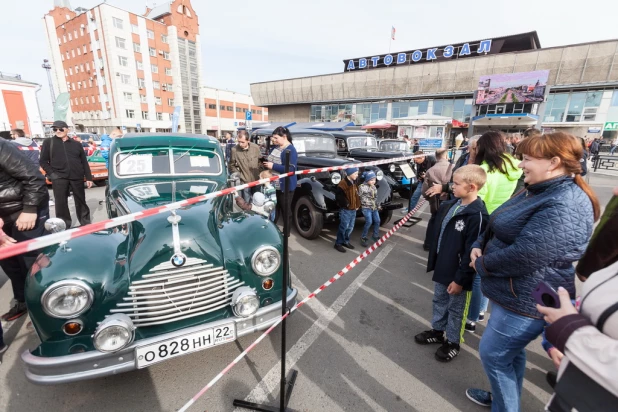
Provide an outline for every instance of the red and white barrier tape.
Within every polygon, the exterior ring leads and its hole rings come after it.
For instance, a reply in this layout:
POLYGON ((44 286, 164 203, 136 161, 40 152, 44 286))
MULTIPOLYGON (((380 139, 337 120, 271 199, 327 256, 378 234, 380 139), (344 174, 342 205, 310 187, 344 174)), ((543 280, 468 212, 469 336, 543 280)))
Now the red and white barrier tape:
POLYGON ((324 168, 310 169, 278 175, 233 187, 207 194, 134 213, 109 219, 95 223, 25 241, 13 244, 0 249, 0 260, 34 250, 53 245, 99 231, 135 221, 146 217, 179 209, 200 202, 227 195, 249 188, 294 175, 301 175, 346 169, 352 167, 361 167, 407 160, 417 157, 422 157, 428 154, 422 154, 390 159, 386 159, 364 163, 349 164, 324 168))
POLYGON ((40 148, 38 147, 28 147, 22 146, 17 148, 20 150, 27 151, 40 151, 40 148))
POLYGON ((181 408, 178 412, 184 412, 190 407, 209 389, 213 386, 234 366, 241 360, 275 328, 286 318, 293 312, 302 306, 317 295, 322 291, 342 277, 359 263, 366 258, 385 242, 389 238, 411 217, 420 209, 425 202, 422 198, 418 205, 403 218, 375 243, 358 256, 330 279, 294 306, 284 315, 280 316, 280 318, 250 345, 241 353, 203 388, 181 408))

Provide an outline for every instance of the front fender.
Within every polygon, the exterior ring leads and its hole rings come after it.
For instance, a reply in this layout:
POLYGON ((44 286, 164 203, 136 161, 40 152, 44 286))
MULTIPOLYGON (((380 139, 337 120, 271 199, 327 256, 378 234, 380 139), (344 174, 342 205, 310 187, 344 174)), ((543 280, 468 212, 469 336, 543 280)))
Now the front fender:
POLYGON ((315 206, 324 212, 334 209, 338 209, 335 199, 335 193, 326 186, 319 180, 309 177, 298 180, 297 187, 294 193, 294 203, 300 198, 304 196, 308 197, 315 206))

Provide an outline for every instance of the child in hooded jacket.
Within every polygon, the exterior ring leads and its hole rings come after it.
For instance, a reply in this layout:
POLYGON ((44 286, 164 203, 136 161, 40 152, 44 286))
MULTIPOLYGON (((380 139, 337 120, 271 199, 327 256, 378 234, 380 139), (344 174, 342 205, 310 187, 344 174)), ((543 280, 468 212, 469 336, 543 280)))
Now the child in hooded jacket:
POLYGON ((379 232, 380 223, 379 208, 377 204, 377 198, 376 175, 374 171, 368 170, 363 174, 364 182, 359 187, 359 194, 361 202, 361 210, 365 218, 365 223, 361 237, 361 245, 364 247, 368 246, 368 238, 367 238, 369 230, 373 223, 373 233, 372 240, 377 241, 380 239, 379 232))

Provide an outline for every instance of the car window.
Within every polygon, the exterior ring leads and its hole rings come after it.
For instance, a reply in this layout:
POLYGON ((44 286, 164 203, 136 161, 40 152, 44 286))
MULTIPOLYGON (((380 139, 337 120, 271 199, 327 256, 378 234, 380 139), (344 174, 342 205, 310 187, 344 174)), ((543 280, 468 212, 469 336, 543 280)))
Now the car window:
POLYGON ((194 149, 188 150, 174 149, 174 168, 176 174, 219 174, 221 171, 221 163, 218 157, 213 151, 202 150, 194 149))
POLYGON ((337 146, 339 150, 346 150, 346 144, 344 139, 337 139, 337 146))
POLYGON ((169 149, 165 148, 159 149, 143 149, 122 153, 118 153, 115 157, 114 167, 118 176, 129 176, 155 174, 170 174, 169 149))
POLYGON ((377 148, 377 144, 376 139, 372 136, 360 136, 356 137, 352 137, 348 138, 348 143, 349 149, 366 148, 377 148))
POLYGON ((293 145, 297 151, 300 156, 306 153, 317 152, 334 152, 336 151, 334 139, 332 137, 312 136, 294 136, 293 145))

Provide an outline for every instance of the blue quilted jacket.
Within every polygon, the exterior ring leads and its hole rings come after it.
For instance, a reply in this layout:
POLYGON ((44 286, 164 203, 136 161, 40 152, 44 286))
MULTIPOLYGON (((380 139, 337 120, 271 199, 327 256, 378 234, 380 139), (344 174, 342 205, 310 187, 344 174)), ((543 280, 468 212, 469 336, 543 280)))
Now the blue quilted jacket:
POLYGON ((593 210, 591 201, 582 189, 578 187, 570 177, 560 177, 531 186, 506 202, 492 213, 488 228, 472 247, 483 248, 483 255, 476 262, 476 269, 482 279, 482 292, 492 301, 507 309, 525 316, 542 319, 542 315, 536 310, 535 301, 531 293, 540 280, 544 280, 556 289, 561 286, 568 290, 573 299, 575 294, 573 262, 577 261, 583 254, 593 229, 593 210), (485 243, 485 234, 490 239, 485 243))

